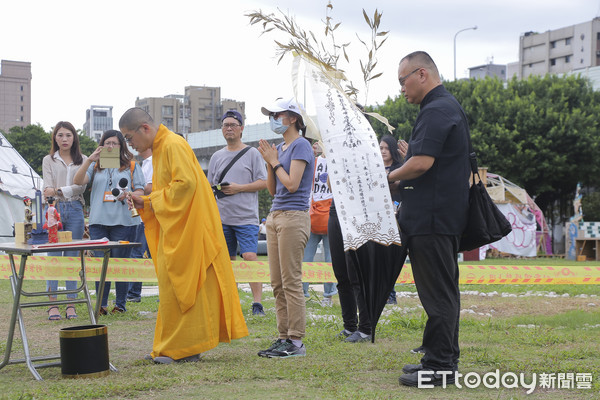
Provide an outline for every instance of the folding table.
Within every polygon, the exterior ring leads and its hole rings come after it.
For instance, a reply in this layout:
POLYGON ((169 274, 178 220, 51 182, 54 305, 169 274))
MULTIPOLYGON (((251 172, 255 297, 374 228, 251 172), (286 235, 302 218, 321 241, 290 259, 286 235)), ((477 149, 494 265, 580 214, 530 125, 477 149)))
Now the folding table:
MULTIPOLYGON (((34 245, 14 243, 0 243, 0 250, 8 253, 12 273, 10 280, 12 290, 13 304, 6 347, 3 360, 0 364, 0 369, 9 364, 26 363, 30 371, 37 380, 42 380, 36 368, 41 368, 61 365, 60 361, 34 365, 33 362, 46 361, 60 359, 60 355, 41 356, 31 357, 22 312, 22 308, 79 303, 86 303, 91 324, 95 325, 100 311, 102 296, 98 294, 103 293, 110 252, 112 248, 127 247, 136 247, 142 245, 138 243, 123 243, 104 240, 85 240, 61 243, 38 245, 34 245), (47 252, 50 251, 79 251, 81 260, 80 281, 78 288, 71 290, 61 290, 50 292, 46 291, 40 292, 24 292, 22 288, 28 257, 34 254, 47 252), (104 252, 101 273, 95 308, 93 310, 86 277, 85 250, 100 250, 104 252), (10 360, 15 327, 18 320, 25 355, 24 359, 10 360), (81 299, 49 300, 21 303, 21 297, 39 297, 51 295, 61 295, 70 294, 83 292, 85 298, 81 299), (21 255, 18 272, 15 265, 14 255, 21 255)), ((110 363, 111 370, 116 371, 115 367, 110 363)))

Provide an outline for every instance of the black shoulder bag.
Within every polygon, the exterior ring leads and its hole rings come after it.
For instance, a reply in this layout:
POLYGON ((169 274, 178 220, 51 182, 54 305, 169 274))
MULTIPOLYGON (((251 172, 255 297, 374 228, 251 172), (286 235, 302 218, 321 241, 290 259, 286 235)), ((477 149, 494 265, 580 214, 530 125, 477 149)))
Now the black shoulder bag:
POLYGON ((476 154, 473 149, 469 135, 469 155, 472 174, 472 184, 469 191, 469 203, 468 220, 467 225, 461 237, 459 247, 459 251, 468 251, 499 240, 503 237, 509 234, 512 230, 511 224, 493 202, 481 180, 478 170, 476 154), (475 175, 479 176, 479 182, 475 183, 475 175))
POLYGON ((228 196, 228 195, 222 192, 221 189, 223 186, 227 186, 230 184, 227 182, 222 182, 222 181, 226 174, 229 170, 246 152, 250 150, 251 146, 247 146, 247 147, 240 151, 230 162, 225 168, 222 172, 218 180, 218 184, 212 186, 213 193, 217 199, 219 199, 228 196))

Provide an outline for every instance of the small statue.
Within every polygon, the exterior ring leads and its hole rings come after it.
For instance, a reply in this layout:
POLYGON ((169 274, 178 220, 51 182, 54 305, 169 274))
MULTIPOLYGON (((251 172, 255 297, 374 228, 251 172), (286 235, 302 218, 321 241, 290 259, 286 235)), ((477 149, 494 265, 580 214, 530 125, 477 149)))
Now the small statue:
POLYGON ((25 242, 31 238, 31 232, 33 228, 32 224, 33 214, 31 209, 32 203, 32 202, 31 198, 27 197, 26 196, 23 200, 25 207, 25 217, 24 226, 25 238, 25 242))
POLYGON ((58 230, 62 230, 62 224, 60 220, 60 215, 57 210, 55 206, 55 200, 52 196, 47 198, 48 204, 48 208, 46 212, 46 224, 42 227, 48 231, 48 243, 58 243, 58 230))

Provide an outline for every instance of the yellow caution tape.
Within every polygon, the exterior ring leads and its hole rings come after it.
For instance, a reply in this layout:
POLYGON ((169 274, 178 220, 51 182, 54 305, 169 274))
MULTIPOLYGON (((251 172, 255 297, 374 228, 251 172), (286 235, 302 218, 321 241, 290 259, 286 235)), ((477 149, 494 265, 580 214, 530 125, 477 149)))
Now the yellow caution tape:
MULTIPOLYGON (((525 266, 503 265, 460 265, 460 284, 600 284, 600 266, 525 266)), ((78 279, 81 262, 78 257, 29 256, 26 265, 25 278, 29 280, 73 280, 78 279)), ((106 281, 157 282, 154 266, 151 259, 110 258, 106 281)), ((270 274, 268 261, 240 261, 232 261, 233 270, 237 282, 257 282, 270 283, 270 274)), ((303 267, 303 281, 312 283, 335 282, 336 280, 330 263, 320 262, 304 262, 303 267)), ((99 279, 103 258, 89 258, 85 257, 87 278, 90 282, 99 279)), ((11 274, 9 256, 3 254, 0 258, 0 279, 8 279, 11 274)), ((396 283, 414 283, 410 264, 405 264, 396 283)), ((15 263, 18 271, 20 257, 15 255, 15 263)))

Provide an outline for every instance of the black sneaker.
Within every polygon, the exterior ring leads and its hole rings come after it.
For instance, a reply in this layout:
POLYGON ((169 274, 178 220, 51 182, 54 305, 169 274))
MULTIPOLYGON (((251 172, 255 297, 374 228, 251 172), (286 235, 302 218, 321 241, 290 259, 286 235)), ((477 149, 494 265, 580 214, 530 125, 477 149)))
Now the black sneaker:
POLYGON ((422 364, 407 364, 402 368, 402 372, 405 374, 411 374, 415 372, 417 372, 423 369, 423 368, 422 364))
MULTIPOLYGON (((422 364, 405 364, 407 365, 403 366, 402 371, 405 374, 410 374, 423 370, 423 368, 422 364)), ((453 369, 454 371, 458 372, 458 364, 454 364, 453 369)))
POLYGON ((364 336, 357 330, 345 339, 345 342, 352 343, 366 342, 370 342, 372 339, 372 335, 368 335, 364 336))
POLYGON ((420 385, 418 384, 426 385, 441 386, 445 387, 455 383, 455 375, 454 371, 448 374, 442 374, 434 373, 434 371, 422 369, 418 371, 408 374, 401 375, 399 379, 399 383, 406 386, 417 387, 420 385))
POLYGON ((264 316, 266 315, 264 311, 264 309, 261 303, 255 303, 257 302, 253 303, 252 304, 252 314, 255 315, 260 316, 264 316))
POLYGON ((420 346, 414 349, 410 350, 411 353, 416 354, 425 354, 425 348, 422 346, 420 346))
POLYGON ((354 333, 349 331, 345 329, 336 335, 336 338, 341 339, 345 339, 352 335, 354 333))
POLYGON ((388 299, 386 303, 386 304, 391 305, 396 305, 397 303, 397 301, 396 296, 391 294, 388 299))
POLYGON ((284 358, 302 356, 306 356, 306 349, 304 344, 300 347, 298 347, 289 339, 279 347, 267 354, 268 358, 284 358))
POLYGON ((132 302, 137 303, 141 302, 141 297, 127 297, 126 301, 128 302, 132 302))
POLYGON ((261 357, 268 357, 268 356, 272 351, 286 343, 286 340, 282 339, 277 339, 272 343, 270 347, 264 350, 259 351, 257 354, 261 357))

